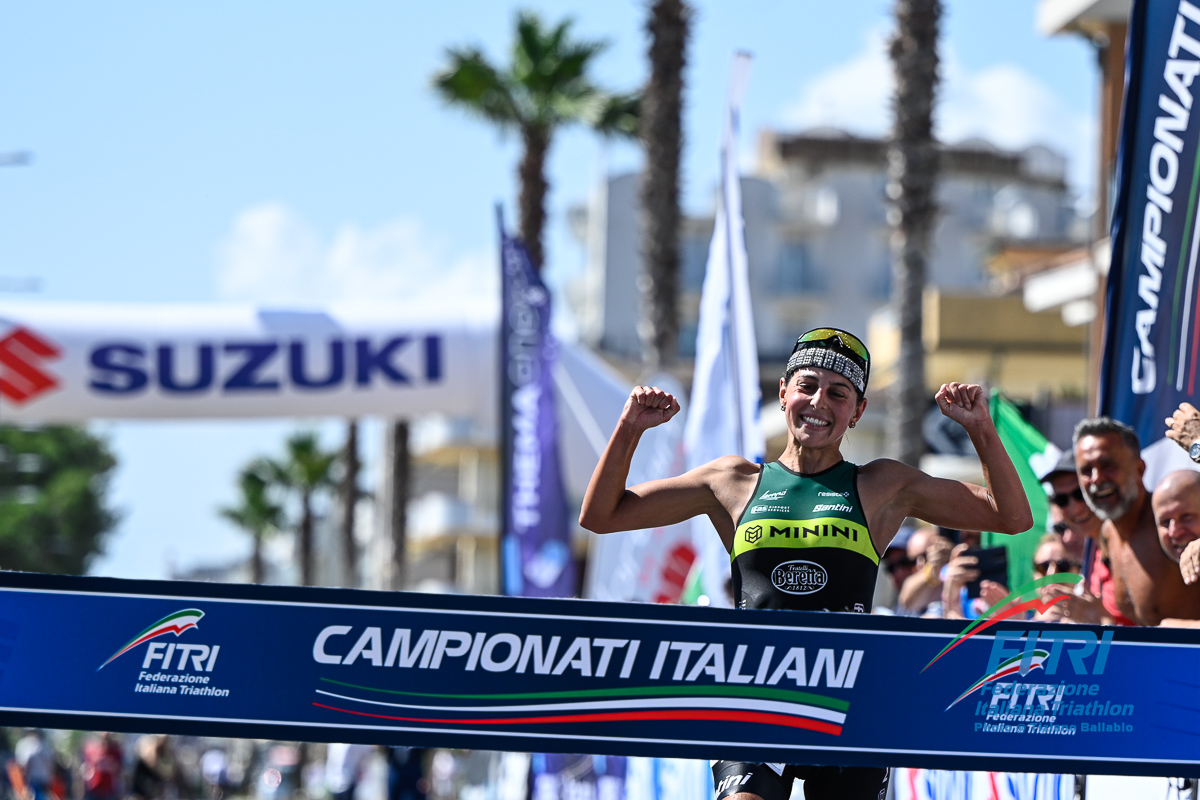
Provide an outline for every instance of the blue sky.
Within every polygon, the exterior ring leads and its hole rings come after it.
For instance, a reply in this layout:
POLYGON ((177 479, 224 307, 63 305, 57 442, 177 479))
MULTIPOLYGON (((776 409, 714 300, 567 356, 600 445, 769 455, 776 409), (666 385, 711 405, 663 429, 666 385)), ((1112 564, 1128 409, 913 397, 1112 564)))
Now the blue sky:
MULTIPOLYGON (((644 81, 643 2, 548 2, 518 6, 500 2, 210 3, 36 4, 2 0, 0 15, 0 151, 32 150, 32 165, 0 168, 0 278, 37 277, 40 291, 3 299, 161 302, 239 300, 314 303, 336 298, 495 291, 493 203, 503 201, 512 220, 518 142, 438 103, 427 86, 448 45, 475 43, 498 60, 504 58, 516 8, 533 7, 550 20, 573 16, 578 36, 607 39, 611 46, 597 62, 597 82, 625 91, 644 81)), ((882 49, 891 9, 885 0, 744 0, 738 3, 699 2, 687 79, 685 206, 696 213, 707 208, 716 172, 717 139, 732 53, 745 48, 756 56, 744 106, 743 163, 750 170, 757 131, 831 124, 869 135, 886 131, 888 79, 882 49)), ((949 1, 944 30, 945 88, 938 129, 948 142, 981 135, 1009 148, 1043 142, 1069 154, 1074 186, 1086 197, 1091 185, 1096 78, 1094 53, 1077 37, 1044 38, 1034 30, 1033 0, 988 3, 949 1)), ((286 432, 314 421, 270 422, 98 423, 123 463, 112 488, 124 519, 96 573, 125 577, 165 577, 169 560, 180 566, 231 559, 247 545, 213 510, 233 500, 233 474, 250 456, 279 449, 286 432)), ((603 172, 637 167, 638 151, 629 144, 603 145, 585 131, 571 130, 557 138, 551 156, 547 269, 558 285, 582 269, 583 253, 566 232, 565 215, 603 172)), ((321 423, 330 446, 338 442, 339 425, 321 423)))

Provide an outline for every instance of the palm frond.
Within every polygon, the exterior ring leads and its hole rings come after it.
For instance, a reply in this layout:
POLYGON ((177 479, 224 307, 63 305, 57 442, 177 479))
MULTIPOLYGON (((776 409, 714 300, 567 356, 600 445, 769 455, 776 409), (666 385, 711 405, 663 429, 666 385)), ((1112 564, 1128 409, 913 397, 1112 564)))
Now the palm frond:
POLYGON ((447 50, 448 65, 433 76, 432 83, 435 90, 445 102, 505 127, 520 125, 522 117, 507 78, 488 62, 485 56, 476 48, 451 48, 447 50))
POLYGON ((642 95, 637 93, 618 95, 603 95, 590 115, 586 120, 595 130, 603 135, 624 138, 638 138, 641 116, 642 95))

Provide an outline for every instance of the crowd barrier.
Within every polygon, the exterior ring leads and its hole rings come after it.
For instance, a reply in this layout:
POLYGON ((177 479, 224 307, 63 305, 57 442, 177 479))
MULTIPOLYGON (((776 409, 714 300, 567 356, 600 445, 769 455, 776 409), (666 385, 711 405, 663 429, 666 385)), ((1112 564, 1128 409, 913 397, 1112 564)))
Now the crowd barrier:
POLYGON ((87 578, 0 571, 0 725, 546 752, 1025 772, 1200 776, 1200 631, 1053 625, 1008 620, 963 634, 960 622, 851 614, 755 611, 639 604, 87 578))

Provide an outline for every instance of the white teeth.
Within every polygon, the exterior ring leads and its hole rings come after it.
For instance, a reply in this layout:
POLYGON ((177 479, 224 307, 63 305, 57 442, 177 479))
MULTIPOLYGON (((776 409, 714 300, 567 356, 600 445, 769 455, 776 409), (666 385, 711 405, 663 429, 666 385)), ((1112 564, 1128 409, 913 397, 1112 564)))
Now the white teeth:
POLYGON ((802 418, 805 423, 813 426, 822 427, 828 426, 830 423, 826 421, 815 418, 804 416, 802 418))

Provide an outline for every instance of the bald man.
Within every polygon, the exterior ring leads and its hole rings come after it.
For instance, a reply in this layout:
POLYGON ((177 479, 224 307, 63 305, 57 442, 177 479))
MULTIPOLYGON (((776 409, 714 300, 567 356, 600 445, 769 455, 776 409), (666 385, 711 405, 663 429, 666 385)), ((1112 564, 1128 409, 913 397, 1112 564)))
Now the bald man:
MULTIPOLYGON (((1159 541, 1165 556, 1184 567, 1182 562, 1190 546, 1194 543, 1198 546, 1190 549, 1200 555, 1200 472, 1193 470, 1180 470, 1168 474, 1154 491, 1152 501, 1159 541)), ((1200 586, 1195 585, 1195 578, 1188 582, 1186 570, 1183 576, 1188 589, 1196 599, 1196 607, 1192 615, 1173 615, 1162 620, 1162 626, 1173 626, 1200 627, 1200 586)), ((1194 556, 1188 560, 1196 561, 1194 556)))
POLYGON ((1167 475, 1156 490, 1153 499, 1153 504, 1160 543, 1167 556, 1180 564, 1182 575, 1186 584, 1193 587, 1200 579, 1200 473, 1192 470, 1180 470, 1167 475))

